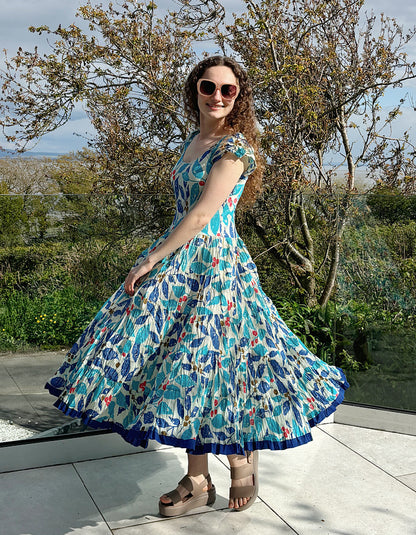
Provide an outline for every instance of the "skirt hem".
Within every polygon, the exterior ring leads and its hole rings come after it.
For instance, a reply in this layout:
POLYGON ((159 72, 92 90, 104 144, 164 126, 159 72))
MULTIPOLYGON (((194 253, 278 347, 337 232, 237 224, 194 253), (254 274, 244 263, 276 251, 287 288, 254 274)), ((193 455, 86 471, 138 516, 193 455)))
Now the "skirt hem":
MULTIPOLYGON (((67 416, 81 419, 82 423, 94 429, 106 429, 117 433, 127 442, 136 447, 147 448, 149 440, 154 440, 162 444, 186 449, 188 453, 197 455, 208 453, 229 455, 233 454, 244 455, 245 451, 250 451, 268 449, 276 451, 296 447, 312 441, 312 436, 310 432, 295 438, 280 441, 266 440, 258 441, 254 440, 244 443, 244 447, 238 443, 229 444, 207 443, 196 443, 196 439, 185 440, 170 436, 159 434, 154 427, 145 431, 133 429, 129 430, 112 421, 100 421, 96 420, 84 412, 76 410, 70 407, 63 401, 59 399, 53 405, 67 416)), ((332 403, 325 409, 308 421, 310 427, 314 427, 336 410, 337 406, 341 404, 344 398, 345 391, 342 384, 338 395, 332 403)), ((58 397, 63 393, 48 383, 45 387, 52 395, 58 397)))

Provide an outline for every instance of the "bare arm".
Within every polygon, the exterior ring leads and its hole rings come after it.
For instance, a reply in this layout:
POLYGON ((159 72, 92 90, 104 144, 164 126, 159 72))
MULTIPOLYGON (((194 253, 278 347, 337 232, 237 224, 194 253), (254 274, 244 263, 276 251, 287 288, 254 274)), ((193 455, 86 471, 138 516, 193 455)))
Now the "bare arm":
POLYGON ((227 153, 213 165, 198 201, 177 226, 170 234, 165 241, 161 244, 138 265, 131 269, 124 283, 125 291, 130 295, 134 295, 134 285, 139 279, 151 270, 156 263, 196 236, 209 222, 229 196, 244 171, 244 162, 231 153, 227 153))

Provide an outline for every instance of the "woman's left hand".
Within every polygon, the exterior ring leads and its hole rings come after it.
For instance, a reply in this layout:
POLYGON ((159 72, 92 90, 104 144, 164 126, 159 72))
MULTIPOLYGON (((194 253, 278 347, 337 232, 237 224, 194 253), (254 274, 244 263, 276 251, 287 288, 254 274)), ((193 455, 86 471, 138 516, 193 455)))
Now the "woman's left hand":
POLYGON ((129 295, 133 297, 135 290, 135 284, 151 270, 156 263, 149 257, 145 259, 144 258, 143 262, 132 268, 129 273, 125 280, 124 285, 125 292, 129 295))

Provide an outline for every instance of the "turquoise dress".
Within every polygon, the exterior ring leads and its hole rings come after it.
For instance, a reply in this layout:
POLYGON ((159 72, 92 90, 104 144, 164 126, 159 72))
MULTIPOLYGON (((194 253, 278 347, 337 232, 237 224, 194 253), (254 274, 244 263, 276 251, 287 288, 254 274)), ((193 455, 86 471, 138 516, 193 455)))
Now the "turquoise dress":
POLYGON ((245 170, 230 195, 208 224, 192 239, 157 263, 141 282, 133 296, 126 295, 122 286, 110 297, 71 349, 62 365, 45 387, 57 398, 55 405, 67 415, 79 418, 90 427, 110 429, 118 433, 131 444, 145 447, 150 439, 166 444, 185 448, 192 453, 243 454, 245 450, 268 449, 275 450, 298 446, 312 440, 311 427, 333 412, 343 399, 345 389, 349 386, 343 371, 320 360, 290 331, 261 287, 256 267, 235 227, 235 210, 248 176, 256 167, 252 148, 241 134, 227 136, 191 164, 183 161, 183 155, 197 131, 186 139, 180 158, 170 175, 176 200, 176 212, 170 228, 153 244, 139 256, 138 262, 164 240, 198 200, 212 166, 226 153, 233 153, 245 163, 245 170))

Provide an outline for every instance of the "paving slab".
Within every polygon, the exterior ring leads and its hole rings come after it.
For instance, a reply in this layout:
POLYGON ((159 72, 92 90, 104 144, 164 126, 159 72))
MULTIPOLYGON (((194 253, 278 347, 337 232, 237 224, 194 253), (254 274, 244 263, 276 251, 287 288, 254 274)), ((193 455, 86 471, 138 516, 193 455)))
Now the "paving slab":
POLYGON ((416 436, 394 433, 378 430, 339 424, 328 424, 322 430, 338 440, 376 465, 392 475, 397 477, 403 475, 416 473, 416 436))
MULTIPOLYGON (((416 491, 416 473, 412 474, 410 474, 402 476, 397 477, 398 481, 399 480, 409 487, 415 491, 416 491)), ((416 534, 416 530, 415 528, 415 532, 416 534)))
MULTIPOLYGON (((76 463, 76 469, 110 527, 114 529, 153 522, 164 519, 158 513, 158 502, 161 495, 175 488, 186 472, 186 463, 187 459, 185 450, 168 447, 161 450, 99 460, 76 463)), ((217 498, 214 505, 200 508, 198 512, 209 511, 227 508, 228 504, 229 470, 214 456, 210 456, 210 463, 209 470, 217 491, 217 498)), ((192 510, 188 515, 195 514, 192 510)))
POLYGON ((415 499, 416 495, 414 491, 329 435, 318 427, 312 429, 313 441, 303 446, 280 452, 262 452, 260 459, 260 497, 290 525, 298 533, 304 535, 415 535, 416 519, 415 499))
POLYGON ((176 535, 180 533, 186 535, 211 535, 216 534, 233 535, 252 535, 256 533, 263 535, 296 535, 296 533, 269 508, 264 504, 260 502, 254 504, 249 510, 239 513, 227 510, 223 510, 201 514, 197 514, 143 525, 113 530, 113 535, 161 535, 176 535))
POLYGON ((27 470, 5 474, 0 474, 0 532, 5 535, 111 535, 111 531, 108 527, 99 511, 93 502, 72 465, 66 465, 39 469, 27 470))

